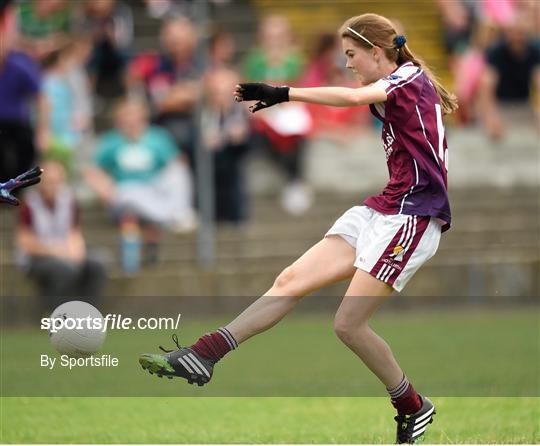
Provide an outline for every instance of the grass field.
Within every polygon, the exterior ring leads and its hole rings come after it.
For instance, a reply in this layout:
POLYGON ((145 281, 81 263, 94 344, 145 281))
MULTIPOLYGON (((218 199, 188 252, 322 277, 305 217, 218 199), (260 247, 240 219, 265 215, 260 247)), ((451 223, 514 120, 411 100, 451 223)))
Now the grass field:
MULTIPOLYGON (((395 434, 392 408, 386 398, 290 398, 3 398, 1 403, 2 443, 393 443, 395 434)), ((442 397, 434 399, 438 412, 426 436, 427 443, 539 443, 539 398, 460 398, 442 397)))
MULTIPOLYGON (((214 379, 208 386, 197 388, 179 380, 160 380, 143 372, 137 365, 137 353, 144 351, 155 351, 158 344, 169 345, 169 333, 133 331, 109 333, 103 352, 114 354, 120 358, 120 367, 107 369, 47 370, 39 367, 39 354, 53 354, 45 333, 34 330, 1 330, 1 443, 268 443, 392 443, 394 439, 393 410, 380 383, 350 351, 341 345, 333 333, 331 315, 296 315, 289 318, 264 335, 252 339, 218 365, 214 379)), ((430 396, 437 406, 437 414, 426 441, 432 443, 539 443, 540 402, 539 393, 540 342, 538 312, 529 310, 504 311, 445 311, 400 315, 389 313, 376 318, 372 325, 391 345, 400 363, 419 391, 430 396)), ((183 321, 179 339, 186 343, 223 322, 213 319, 183 321)))

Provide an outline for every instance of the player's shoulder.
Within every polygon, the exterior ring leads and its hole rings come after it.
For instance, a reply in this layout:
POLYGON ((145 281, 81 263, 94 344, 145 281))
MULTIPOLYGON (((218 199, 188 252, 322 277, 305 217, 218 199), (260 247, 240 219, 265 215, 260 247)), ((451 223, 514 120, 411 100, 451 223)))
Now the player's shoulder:
POLYGON ((406 62, 398 67, 396 70, 385 78, 384 77, 385 81, 392 85, 396 86, 407 82, 411 81, 417 77, 422 73, 422 68, 410 62, 406 62))
POLYGON ((413 86, 417 83, 422 82, 423 78, 422 77, 423 72, 422 68, 410 62, 407 62, 399 66, 399 67, 387 76, 379 80, 376 84, 383 87, 388 95, 389 94, 397 91, 403 87, 409 86, 413 86))

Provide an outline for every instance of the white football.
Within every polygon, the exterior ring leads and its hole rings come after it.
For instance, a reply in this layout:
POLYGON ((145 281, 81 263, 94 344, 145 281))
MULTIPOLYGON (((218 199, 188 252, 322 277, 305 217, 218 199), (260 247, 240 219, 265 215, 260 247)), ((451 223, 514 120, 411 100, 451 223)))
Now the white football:
POLYGON ((60 305, 51 313, 52 326, 49 333, 51 343, 58 352, 75 358, 88 357, 99 351, 105 340, 106 332, 103 328, 105 325, 104 318, 98 309, 88 303, 80 301, 71 301, 60 305))

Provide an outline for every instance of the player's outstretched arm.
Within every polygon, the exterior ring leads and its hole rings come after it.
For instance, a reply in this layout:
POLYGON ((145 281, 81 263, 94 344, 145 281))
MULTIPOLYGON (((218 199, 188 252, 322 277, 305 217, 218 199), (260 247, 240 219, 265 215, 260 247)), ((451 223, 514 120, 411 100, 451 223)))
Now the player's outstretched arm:
POLYGON ((382 87, 372 85, 359 88, 331 87, 297 88, 284 86, 280 87, 275 87, 262 83, 242 83, 237 85, 234 94, 235 98, 238 102, 245 101, 258 101, 249 109, 253 112, 266 108, 279 103, 290 101, 295 101, 325 105, 345 107, 372 104, 386 101, 387 97, 386 93, 382 87))
POLYGON ((290 88, 289 93, 289 100, 303 102, 325 105, 343 107, 365 105, 383 102, 387 100, 387 95, 383 88, 378 86, 371 85, 358 88, 336 87, 290 88))
POLYGON ((5 183, 0 183, 0 203, 7 203, 15 206, 19 206, 19 200, 14 196, 12 194, 15 190, 27 187, 39 183, 41 179, 40 177, 43 171, 40 167, 37 166, 10 180, 5 183))

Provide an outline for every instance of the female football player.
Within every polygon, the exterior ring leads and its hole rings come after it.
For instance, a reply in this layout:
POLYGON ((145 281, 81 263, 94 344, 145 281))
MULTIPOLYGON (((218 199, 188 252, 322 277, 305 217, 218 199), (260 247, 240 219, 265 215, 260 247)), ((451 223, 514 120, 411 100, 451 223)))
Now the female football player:
POLYGON ((401 291, 413 275, 437 250, 442 232, 449 228, 451 219, 447 190, 447 148, 442 117, 458 108, 455 97, 444 89, 423 63, 410 50, 403 35, 398 35, 390 20, 372 13, 347 19, 340 30, 343 51, 347 60, 346 66, 356 74, 363 86, 359 88, 328 87, 304 88, 275 87, 259 83, 244 83, 237 86, 234 95, 237 101, 258 101, 250 108, 253 112, 285 101, 297 101, 343 107, 369 104, 372 114, 382 122, 382 140, 390 176, 388 184, 380 194, 366 199, 362 206, 354 206, 340 217, 321 240, 279 274, 271 288, 229 324, 203 336, 190 348, 179 348, 164 355, 143 354, 139 360, 143 368, 159 375, 180 376, 201 386, 210 380, 216 362, 247 339, 268 329, 277 323, 298 304, 299 298, 315 290, 344 279, 352 279, 335 317, 335 330, 338 336, 384 384, 398 413, 397 417, 397 443, 413 443, 423 435, 435 412, 432 402, 417 393, 396 361, 387 343, 368 326, 369 317, 389 298, 393 290, 401 291))

